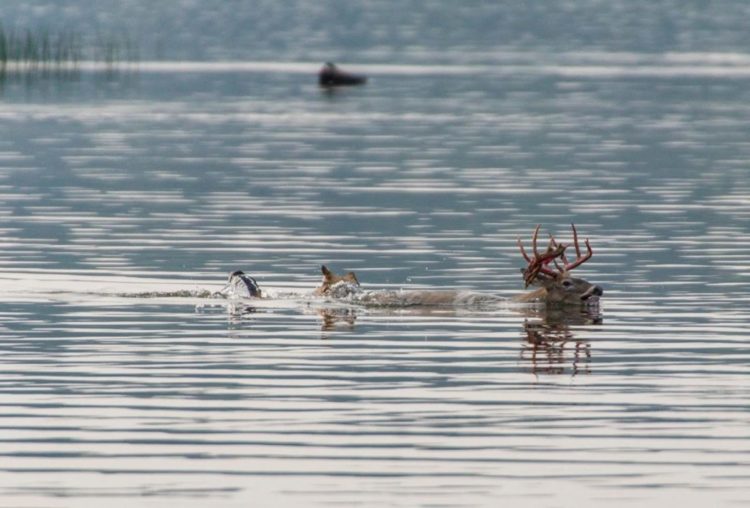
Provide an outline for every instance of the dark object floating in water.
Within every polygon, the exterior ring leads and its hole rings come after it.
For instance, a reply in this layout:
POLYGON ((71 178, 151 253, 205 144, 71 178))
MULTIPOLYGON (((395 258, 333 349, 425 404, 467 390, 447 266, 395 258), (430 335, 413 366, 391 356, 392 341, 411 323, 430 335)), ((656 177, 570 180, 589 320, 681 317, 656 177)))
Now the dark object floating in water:
POLYGON ((222 290, 216 293, 221 296, 238 296, 246 298, 262 298, 263 296, 262 292, 255 279, 247 275, 242 270, 237 270, 229 274, 227 283, 222 290))
POLYGON ((323 87, 348 86, 359 85, 365 84, 367 80, 366 76, 344 72, 339 69, 336 65, 328 61, 319 72, 319 85, 323 87))

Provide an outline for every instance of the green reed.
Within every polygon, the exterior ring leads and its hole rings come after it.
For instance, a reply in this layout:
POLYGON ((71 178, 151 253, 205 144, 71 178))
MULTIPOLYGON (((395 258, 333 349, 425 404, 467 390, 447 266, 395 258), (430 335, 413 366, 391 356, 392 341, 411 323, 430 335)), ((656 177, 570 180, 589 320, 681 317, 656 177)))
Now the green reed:
POLYGON ((64 74, 78 71, 80 63, 87 60, 102 65, 107 72, 116 71, 121 65, 137 61, 139 53, 137 44, 125 32, 106 36, 102 34, 86 37, 82 34, 71 30, 52 31, 44 28, 36 29, 6 29, 0 22, 0 73, 47 73, 64 74))

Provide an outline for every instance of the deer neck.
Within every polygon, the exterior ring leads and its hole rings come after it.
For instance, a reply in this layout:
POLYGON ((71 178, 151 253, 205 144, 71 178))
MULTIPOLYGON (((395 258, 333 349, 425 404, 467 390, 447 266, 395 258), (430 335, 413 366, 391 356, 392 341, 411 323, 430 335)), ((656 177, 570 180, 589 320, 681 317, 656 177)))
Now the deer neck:
POLYGON ((519 302, 523 303, 527 303, 539 301, 545 301, 547 294, 547 290, 542 287, 529 292, 518 295, 513 298, 513 300, 519 302))

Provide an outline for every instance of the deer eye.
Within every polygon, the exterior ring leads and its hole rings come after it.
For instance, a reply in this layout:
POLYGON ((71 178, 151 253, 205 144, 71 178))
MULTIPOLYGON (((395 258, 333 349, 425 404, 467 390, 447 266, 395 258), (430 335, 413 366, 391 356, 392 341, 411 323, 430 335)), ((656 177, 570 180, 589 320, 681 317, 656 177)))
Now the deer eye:
POLYGON ((562 284, 564 288, 569 288, 573 285, 571 281, 567 280, 564 280, 562 284))

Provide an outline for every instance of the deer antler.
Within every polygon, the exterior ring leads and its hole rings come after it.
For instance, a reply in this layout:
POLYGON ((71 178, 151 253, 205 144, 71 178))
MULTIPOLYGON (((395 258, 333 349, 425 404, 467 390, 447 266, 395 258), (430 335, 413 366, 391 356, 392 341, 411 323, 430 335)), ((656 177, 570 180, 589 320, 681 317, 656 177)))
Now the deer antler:
MULTIPOLYGON (((555 260, 555 265, 561 273, 563 272, 570 271, 582 264, 592 257, 593 254, 588 237, 584 242, 587 248, 587 253, 584 255, 581 254, 581 249, 579 244, 577 231, 574 224, 571 224, 573 233, 574 245, 576 252, 576 260, 571 263, 569 263, 563 251, 560 257, 564 265, 562 268, 555 260)), ((558 244, 550 234, 550 241, 551 245, 555 246, 558 244)))
POLYGON ((557 278, 562 274, 570 271, 582 264, 592 257, 593 253, 587 238, 585 244, 587 248, 587 253, 582 255, 578 239, 577 231, 574 224, 571 224, 573 232, 573 242, 576 252, 576 259, 570 263, 565 255, 565 251, 568 246, 557 242, 551 234, 550 239, 546 252, 540 253, 537 247, 537 240, 539 231, 541 226, 537 225, 532 238, 533 258, 527 254, 519 237, 517 242, 521 252, 528 265, 524 272, 524 279, 526 286, 532 283, 535 279, 541 275, 553 278, 557 278), (553 262, 558 271, 555 271, 548 267, 553 262), (561 259, 563 265, 558 264, 557 258, 561 259))
POLYGON ((567 246, 556 243, 552 237, 545 253, 539 253, 537 246, 537 241, 538 235, 541 225, 537 225, 532 238, 532 245, 534 257, 532 258, 527 254, 519 237, 517 243, 522 254, 528 265, 524 272, 524 279, 527 287, 541 274, 554 278, 559 274, 546 266, 558 257, 563 256, 567 246))

